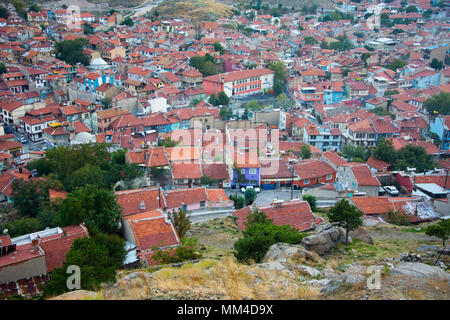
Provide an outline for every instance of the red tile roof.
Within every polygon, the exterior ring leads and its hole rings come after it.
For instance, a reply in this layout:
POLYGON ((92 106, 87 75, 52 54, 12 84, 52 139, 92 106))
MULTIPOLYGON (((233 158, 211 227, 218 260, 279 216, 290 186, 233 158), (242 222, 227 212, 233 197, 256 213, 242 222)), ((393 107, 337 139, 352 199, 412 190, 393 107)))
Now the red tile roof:
POLYGON ((172 167, 172 174, 174 179, 200 179, 202 175, 201 165, 197 163, 182 163, 178 164, 173 162, 172 167))
POLYGON ((136 245, 139 251, 149 250, 153 247, 163 247, 179 245, 180 241, 176 230, 171 222, 167 222, 161 210, 153 210, 142 213, 138 215, 134 215, 128 218, 134 237, 136 241, 136 245))
POLYGON ((118 204, 122 207, 122 216, 127 216, 129 215, 156 209, 165 206, 165 198, 159 188, 144 188, 138 189, 122 191, 115 192, 118 204), (140 208, 142 200, 144 202, 145 208, 142 209, 140 208))
MULTIPOLYGON (((294 200, 278 204, 274 204, 257 208, 261 211, 265 213, 267 218, 277 225, 288 225, 301 231, 305 231, 311 229, 314 224, 320 224, 323 220, 319 218, 315 218, 307 201, 294 200)), ((251 207, 248 206, 244 208, 233 212, 233 216, 237 216, 237 222, 239 229, 244 230, 246 229, 247 216, 251 213, 251 207)))
POLYGON ((66 258, 66 254, 70 249, 72 245, 74 240, 85 236, 87 237, 89 236, 88 231, 84 226, 79 225, 77 226, 62 227, 63 233, 57 237, 52 237, 48 240, 44 238, 41 240, 40 247, 44 250, 47 268, 48 274, 56 268, 61 268, 66 258))
POLYGON ((330 174, 336 173, 336 170, 331 167, 330 165, 325 162, 317 160, 307 160, 306 162, 300 163, 295 166, 295 172, 301 180, 320 177, 330 174))
POLYGON ((373 175, 369 168, 366 164, 362 164, 360 165, 356 165, 351 167, 351 169, 358 183, 358 185, 365 186, 379 186, 381 185, 377 178, 373 175))
POLYGON ((354 202, 358 209, 362 211, 366 215, 380 214, 384 214, 389 212, 394 211, 394 207, 387 197, 354 197, 350 199, 354 202))
POLYGON ((208 200, 206 190, 203 186, 199 188, 187 188, 170 190, 165 193, 165 197, 167 205, 167 210, 178 208, 184 205, 192 204, 197 203, 208 200))

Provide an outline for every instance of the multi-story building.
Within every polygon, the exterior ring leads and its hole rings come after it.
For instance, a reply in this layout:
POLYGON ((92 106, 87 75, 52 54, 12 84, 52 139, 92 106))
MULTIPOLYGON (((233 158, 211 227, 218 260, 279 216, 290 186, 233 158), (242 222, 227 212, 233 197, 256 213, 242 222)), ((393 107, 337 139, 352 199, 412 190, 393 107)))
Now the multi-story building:
POLYGON ((244 96, 271 91, 273 88, 275 71, 263 68, 256 69, 245 70, 219 74, 203 78, 203 86, 207 94, 209 95, 213 93, 217 94, 223 90, 229 97, 244 96))
POLYGON ((318 148, 322 151, 326 151, 330 149, 333 149, 337 151, 341 150, 341 133, 339 129, 335 128, 331 128, 320 127, 315 125, 305 126, 305 128, 303 131, 303 142, 307 143, 313 146, 318 148))
POLYGON ((430 131, 438 135, 442 143, 441 144, 441 150, 450 150, 450 116, 448 115, 446 116, 440 116, 436 117, 433 121, 430 122, 430 131))

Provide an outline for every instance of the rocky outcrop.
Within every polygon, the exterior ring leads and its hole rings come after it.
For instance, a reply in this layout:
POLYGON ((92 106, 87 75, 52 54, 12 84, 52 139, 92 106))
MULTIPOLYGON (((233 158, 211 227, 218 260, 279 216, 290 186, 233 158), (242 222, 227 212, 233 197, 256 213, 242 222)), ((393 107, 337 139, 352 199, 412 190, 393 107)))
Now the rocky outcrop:
MULTIPOLYGON (((317 227, 313 235, 308 236, 303 239, 301 243, 307 250, 313 251, 320 255, 326 254, 334 247, 339 243, 345 242, 345 231, 343 228, 330 224, 325 224, 317 227)), ((349 242, 351 242, 351 238, 349 236, 349 242)))
POLYGON ((312 252, 306 250, 303 246, 299 245, 294 245, 283 243, 278 243, 271 246, 267 252, 262 262, 264 263, 275 262, 285 263, 292 259, 308 261, 314 261, 318 259, 318 256, 312 252))
POLYGON ((374 244, 373 238, 370 235, 366 230, 360 227, 361 228, 358 228, 349 232, 349 236, 353 239, 358 239, 366 243, 370 244, 374 244))
POLYGON ((91 291, 83 290, 75 290, 60 295, 51 299, 52 300, 94 300, 103 299, 103 296, 99 293, 91 291))
POLYGON ((418 262, 404 262, 399 265, 391 270, 391 275, 405 275, 417 278, 433 278, 438 277, 444 280, 450 281, 450 274, 437 267, 418 262))

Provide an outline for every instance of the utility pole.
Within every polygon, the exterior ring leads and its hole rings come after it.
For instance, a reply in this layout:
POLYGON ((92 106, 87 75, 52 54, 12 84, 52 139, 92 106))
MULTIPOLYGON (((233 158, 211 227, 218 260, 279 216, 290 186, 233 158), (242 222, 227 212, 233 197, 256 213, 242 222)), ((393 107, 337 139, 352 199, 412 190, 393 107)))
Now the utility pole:
POLYGON ((293 190, 294 185, 293 187, 294 172, 295 168, 295 164, 292 165, 291 180, 291 201, 293 198, 293 191, 294 189, 293 190))

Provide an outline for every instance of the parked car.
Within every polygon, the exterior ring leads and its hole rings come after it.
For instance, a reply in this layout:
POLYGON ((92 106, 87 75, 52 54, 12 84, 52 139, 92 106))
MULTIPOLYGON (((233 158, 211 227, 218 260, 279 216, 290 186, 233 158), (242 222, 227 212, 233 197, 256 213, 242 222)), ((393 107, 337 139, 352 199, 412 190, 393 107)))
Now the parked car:
POLYGON ((19 138, 19 142, 23 143, 27 143, 28 142, 26 138, 22 136, 22 137, 19 138))
POLYGON ((247 189, 253 189, 258 193, 260 192, 260 188, 259 187, 247 186, 245 187, 241 187, 242 194, 243 193, 245 193, 247 189))
POLYGON ((400 193, 399 192, 395 186, 385 186, 384 189, 389 195, 396 196, 400 193))
POLYGON ((380 187, 379 190, 378 195, 380 196, 385 195, 386 191, 383 187, 380 187))

